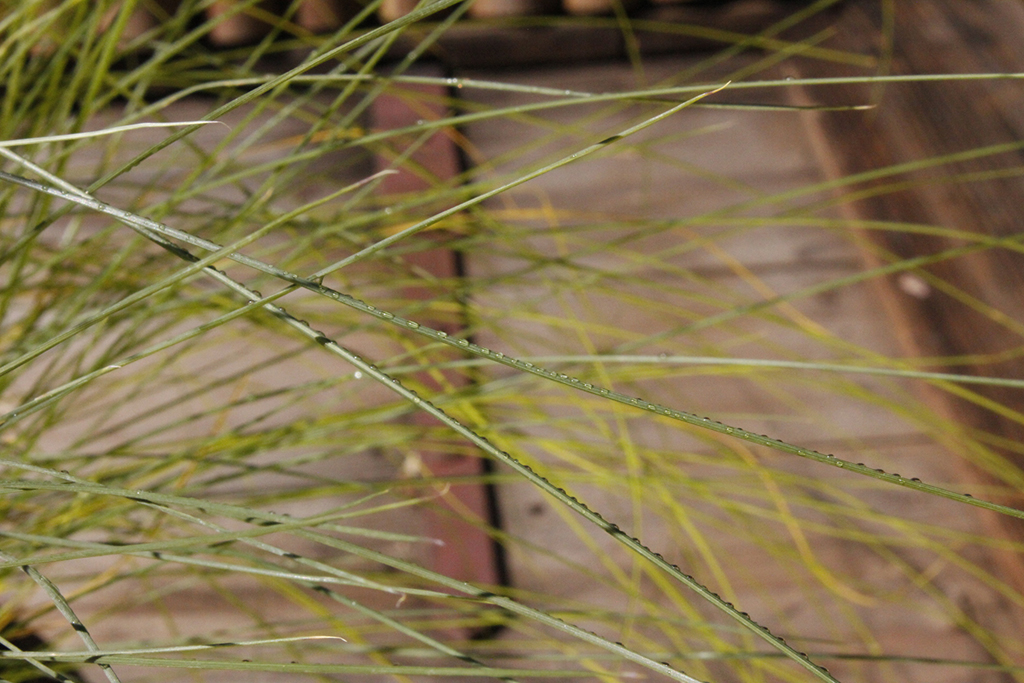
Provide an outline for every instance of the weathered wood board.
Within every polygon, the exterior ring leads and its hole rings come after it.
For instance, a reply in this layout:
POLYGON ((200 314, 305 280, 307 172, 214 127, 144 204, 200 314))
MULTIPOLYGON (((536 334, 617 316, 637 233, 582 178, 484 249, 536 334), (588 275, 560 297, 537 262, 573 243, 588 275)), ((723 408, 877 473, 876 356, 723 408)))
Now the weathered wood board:
MULTIPOLYGON (((894 83, 882 87, 857 84, 830 85, 806 91, 824 104, 877 103, 872 111, 817 114, 811 125, 818 128, 819 151, 834 177, 892 168, 887 177, 851 185, 849 193, 876 188, 844 206, 848 214, 874 220, 939 227, 966 233, 971 239, 918 234, 902 231, 869 231, 869 258, 877 264, 960 249, 964 251, 907 275, 891 275, 880 290, 908 353, 929 357, 963 357, 958 371, 984 376, 1022 378, 1024 261, 1018 244, 1024 219, 1024 178, 1021 173, 1024 115, 1019 105, 1021 90, 1018 79, 997 79, 894 83), (990 248, 972 249, 979 238, 1004 241, 990 248)), ((1018 37, 1024 29, 1024 10, 1018 4, 998 2, 959 3, 942 0, 928 3, 900 3, 895 10, 890 70, 892 74, 1015 74, 1024 70, 1024 47, 1018 37)), ((1015 388, 981 387, 964 396, 934 389, 929 396, 939 411, 968 427, 1018 445, 1024 437, 1020 416, 1024 398, 1015 388), (984 406, 986 400, 1003 409, 984 406)), ((962 475, 990 487, 996 500, 1020 508, 1024 499, 1014 483, 1024 467, 1020 450, 992 445, 987 466, 964 466, 962 475)), ((881 34, 884 21, 875 2, 849 2, 837 28, 837 47, 857 51, 868 51, 867 37, 881 34)), ((985 516, 994 531, 1017 540, 1024 538, 1024 523, 1002 516, 985 516)), ((813 77, 860 74, 806 61, 799 68, 802 76, 813 77)), ((999 556, 1006 563, 1006 580, 1024 588, 1024 567, 1017 556, 999 556)))

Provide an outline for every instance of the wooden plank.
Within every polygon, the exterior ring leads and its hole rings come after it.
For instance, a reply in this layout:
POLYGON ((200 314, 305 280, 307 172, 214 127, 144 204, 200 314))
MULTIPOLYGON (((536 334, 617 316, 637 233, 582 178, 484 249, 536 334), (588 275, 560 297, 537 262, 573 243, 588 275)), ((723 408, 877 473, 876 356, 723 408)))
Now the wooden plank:
MULTIPOLYGON (((739 2, 649 6, 631 14, 632 23, 628 32, 613 18, 582 21, 554 16, 516 18, 501 22, 466 22, 455 25, 441 37, 429 53, 451 68, 479 69, 549 64, 567 65, 585 61, 628 59, 633 49, 644 55, 672 54, 723 49, 759 33, 792 15, 794 11, 792 3, 760 0, 743 0, 739 2)), ((396 43, 394 53, 398 56, 406 53, 426 36, 429 29, 412 26, 396 43)), ((787 33, 788 40, 799 40, 808 33, 798 25, 787 33)))
MULTIPOLYGON (((801 4, 779 0, 735 0, 715 2, 656 1, 646 5, 627 0, 628 24, 613 14, 611 0, 481 0, 468 11, 471 19, 454 24, 430 47, 423 59, 434 59, 450 69, 500 68, 533 65, 562 65, 645 56, 719 50, 741 45, 743 49, 783 49, 812 35, 820 26, 822 17, 832 14, 832 7, 841 5, 843 0, 834 0, 831 5, 817 8, 791 26, 789 20, 801 4), (564 5, 570 14, 607 14, 580 19, 561 15, 559 5, 564 5)), ((218 20, 206 38, 214 47, 233 49, 261 41, 274 28, 275 15, 280 16, 284 6, 260 2, 254 7, 243 7, 238 0, 215 0, 206 11, 206 18, 218 20)), ((282 25, 285 34, 312 35, 336 31, 363 8, 354 0, 304 0, 282 25)), ((434 30, 444 13, 437 14, 428 22, 407 27, 389 52, 388 59, 403 59, 434 30)), ((416 6, 415 0, 386 0, 380 12, 379 23, 398 19, 416 6)), ((134 39, 157 22, 153 14, 140 8, 125 33, 124 43, 134 39)), ((278 71, 300 61, 309 53, 308 47, 286 53, 285 64, 278 58, 266 60, 259 68, 278 71)), ((53 49, 51 44, 39 49, 41 53, 53 49)))
MULTIPOLYGON (((791 112, 726 112, 693 108, 662 122, 605 154, 537 178, 492 203, 494 211, 508 205, 507 220, 529 226, 502 247, 474 251, 470 271, 484 283, 548 253, 606 274, 583 288, 564 287, 565 296, 543 296, 572 276, 554 261, 534 275, 475 292, 483 345, 522 356, 582 353, 579 332, 555 321, 578 320, 589 342, 606 353, 624 339, 601 329, 645 335, 674 326, 676 313, 696 307, 677 293, 704 294, 699 284, 683 279, 689 272, 731 291, 743 292, 741 279, 726 266, 721 252, 733 257, 775 292, 785 293, 863 270, 855 246, 841 230, 775 227, 715 240, 716 252, 701 248, 677 257, 673 251, 690 240, 717 236, 715 224, 686 225, 632 242, 618 240, 630 234, 629 220, 697 216, 743 201, 749 191, 768 195, 803 187, 823 179, 798 117, 791 112), (561 228, 605 220, 610 216, 624 219, 621 228, 575 233, 561 228), (714 182, 686 171, 690 166, 737 183, 714 182), (709 130, 727 121, 736 124, 696 139, 685 132, 709 130), (607 241, 609 247, 585 256, 589 241, 607 241), (637 306, 617 294, 643 296, 652 306, 637 306)), ((778 373, 762 386, 755 378, 683 374, 638 386, 635 394, 830 453, 940 484, 957 478, 934 437, 918 423, 899 421, 898 406, 859 403, 838 386, 849 379, 870 387, 862 378, 820 377, 821 387, 778 373), (788 414, 790 395, 811 407, 788 414)), ((558 548, 557 555, 510 544, 509 559, 517 589, 559 596, 589 605, 623 609, 622 596, 604 585, 584 580, 565 562, 594 563, 593 542, 605 555, 627 563, 614 541, 595 534, 583 544, 543 493, 525 484, 510 482, 501 489, 506 528, 542 548, 558 548)), ((811 544, 818 558, 853 587, 874 586, 909 597, 898 607, 878 603, 861 612, 865 627, 883 652, 984 661, 987 655, 967 633, 943 620, 911 614, 923 601, 893 571, 893 565, 858 542, 815 534, 811 544)), ((487 403, 497 425, 508 424, 511 443, 550 470, 551 478, 620 524, 634 513, 624 492, 591 485, 555 452, 530 443, 578 437, 577 453, 593 462, 623 458, 624 447, 610 439, 590 449, 586 427, 572 433, 571 420, 598 422, 539 385, 520 390, 537 401, 527 406, 516 397, 487 403)), ((801 581, 745 535, 746 523, 732 533, 700 520, 719 557, 729 557, 728 572, 739 603, 753 615, 783 614, 790 632, 821 634, 832 626, 814 612, 832 597, 813 598, 818 587, 801 581), (757 567, 758 581, 751 581, 734 567, 757 567)), ((826 490, 834 486, 874 509, 909 522, 935 523, 983 536, 980 520, 943 500, 890 486, 877 486, 839 470, 759 450, 770 471, 816 478, 826 490)), ((610 110, 599 116, 596 109, 546 111, 538 117, 551 125, 471 124, 464 131, 482 159, 500 159, 511 150, 521 150, 512 163, 480 167, 480 175, 510 173, 515 165, 539 163, 540 153, 557 157, 554 143, 539 151, 531 145, 559 126, 589 126, 596 137, 623 128, 636 111, 610 110)), ((865 284, 794 302, 800 312, 840 338, 890 356, 899 356, 890 325, 879 313, 877 295, 865 284)), ((692 480, 712 482, 723 476, 712 450, 677 427, 627 413, 621 416, 630 447, 642 451, 645 464, 668 458, 692 480)), ((547 70, 512 70, 502 73, 507 81, 549 87, 626 89, 634 75, 626 63, 547 70)), ((1019 632, 1002 624, 986 589, 948 567, 928 583, 968 610, 984 603, 984 624, 998 634, 1019 632)), ((644 517, 642 539, 701 580, 714 580, 671 524, 644 517)), ((736 356, 759 355, 762 340, 803 359, 828 357, 818 340, 768 325, 751 325, 755 345, 723 347, 736 356)), ((647 64, 652 83, 685 71, 700 59, 696 56, 647 64)), ((900 680, 954 681, 963 671, 934 667, 919 676, 909 668, 900 680)), ((465 96, 487 107, 510 105, 514 96, 466 89, 465 96)), ((841 680, 874 680, 852 664, 841 680)), ((962 554, 985 567, 989 562, 966 547, 962 554)), ((997 673, 974 675, 972 680, 1006 680, 997 673)), ((701 506, 676 488, 686 505, 701 506)))
MULTIPOLYGON (((838 177, 942 155, 953 155, 1003 144, 1002 151, 907 175, 896 175, 891 179, 917 181, 899 192, 884 191, 862 197, 846 210, 859 217, 942 226, 1000 239, 1019 234, 1024 223, 1024 179, 1018 169, 1024 162, 1020 141, 1024 135, 1024 116, 1019 106, 1020 86, 1010 81, 963 81, 893 84, 880 91, 864 85, 841 85, 813 91, 812 99, 828 104, 878 102, 878 108, 866 113, 831 113, 814 116, 822 142, 822 157, 838 177), (942 182, 943 175, 990 174, 983 182, 942 182)), ((884 301, 899 325, 907 352, 918 355, 964 357, 964 363, 953 370, 983 376, 1024 377, 1024 300, 1024 255, 1013 250, 989 248, 930 265, 914 273, 887 277, 881 290, 884 301)), ((928 3, 896 3, 892 72, 896 73, 1021 72, 1024 68, 1024 7, 1014 2, 934 0, 928 3)), ((978 397, 1014 412, 997 412, 966 398, 933 389, 930 400, 945 415, 1007 444, 1004 448, 991 445, 988 464, 963 465, 962 476, 976 485, 992 486, 1004 493, 986 496, 1001 503, 1024 508, 1024 494, 1009 483, 1024 475, 1024 452, 1011 445, 1024 443, 1024 428, 1018 416, 1024 411, 1024 399, 1018 390, 989 387, 970 390, 978 397)), ((910 233, 873 231, 868 237, 875 248, 867 257, 876 264, 928 254, 963 245, 962 241, 910 233)), ((840 48, 869 53, 876 37, 883 34, 883 20, 873 2, 850 2, 836 30, 840 48)), ((1024 539, 1024 523, 1001 515, 983 515, 991 532, 1003 538, 1024 539)), ((1007 580, 1024 590, 1024 560, 1012 552, 995 553, 1007 580)), ((807 61, 800 66, 801 76, 854 75, 830 65, 807 61)))

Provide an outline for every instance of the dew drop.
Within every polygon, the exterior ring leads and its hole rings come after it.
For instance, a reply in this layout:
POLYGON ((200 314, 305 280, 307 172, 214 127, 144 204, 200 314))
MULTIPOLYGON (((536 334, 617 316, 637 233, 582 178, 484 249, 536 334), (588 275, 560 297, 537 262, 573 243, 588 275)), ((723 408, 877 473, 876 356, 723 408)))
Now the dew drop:
POLYGON ((386 319, 393 319, 394 317, 393 313, 387 312, 381 312, 381 316, 386 319))
POLYGON ((363 377, 363 373, 361 371, 357 371, 353 373, 353 378, 358 380, 362 378, 363 377))
POLYGON ((460 339, 459 341, 458 339, 458 344, 465 347, 469 345, 469 341, 465 339, 460 339))
POLYGON ((533 368, 534 367, 532 363, 528 362, 524 362, 523 365, 523 367, 529 368, 533 368))
POLYGON ((443 338, 447 338, 448 336, 448 334, 446 332, 440 331, 436 334, 440 337, 443 338))
POLYGON ((587 389, 593 389, 593 385, 589 383, 583 383, 583 387, 587 389))
POLYGON ((420 327, 419 323, 413 321, 409 321, 408 323, 408 327, 412 329, 417 329, 420 327))
POLYGON ((557 376, 561 379, 568 379, 568 375, 567 375, 563 373, 558 373, 557 376))
POLYGON ((914 477, 909 480, 912 482, 921 482, 921 479, 917 478, 918 477, 914 477))
POLYGON ((493 354, 495 358, 500 359, 504 359, 505 355, 501 352, 497 352, 493 354))

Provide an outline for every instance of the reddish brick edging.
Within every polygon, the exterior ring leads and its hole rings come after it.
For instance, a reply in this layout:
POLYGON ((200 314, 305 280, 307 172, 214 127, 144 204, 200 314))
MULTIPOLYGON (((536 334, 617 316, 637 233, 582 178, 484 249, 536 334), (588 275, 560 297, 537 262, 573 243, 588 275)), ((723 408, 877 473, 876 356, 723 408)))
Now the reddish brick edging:
MULTIPOLYGON (((501 547, 482 527, 498 525, 499 520, 494 487, 485 483, 447 485, 438 503, 452 512, 432 511, 426 513, 427 534, 443 542, 433 553, 431 568, 450 577, 481 585, 494 586, 507 584, 508 576, 501 547), (475 525, 464 518, 468 514, 478 519, 481 525, 475 525)), ((440 182, 457 177, 462 170, 460 151, 449 133, 442 129, 435 133, 410 155, 409 163, 383 179, 379 192, 383 195, 399 195, 421 191, 430 187, 431 181, 440 182), (410 171, 410 165, 419 172, 410 171)), ((449 114, 443 103, 449 93, 441 85, 404 85, 376 97, 370 108, 371 126, 376 130, 392 130, 412 125, 420 120, 441 118, 449 114)), ((483 458, 424 449, 419 453, 426 474, 440 480, 483 477, 491 471, 490 462, 483 458)), ((402 256, 410 266, 442 281, 451 281, 462 275, 459 254, 443 245, 402 256)), ((422 319, 422 322, 454 336, 465 335, 463 321, 422 319)), ((430 300, 439 294, 427 286, 406 287, 403 295, 414 300, 430 300)), ((444 375, 449 389, 467 385, 470 381, 465 374, 451 372, 444 375)), ((420 373, 415 379, 430 390, 441 391, 445 389, 427 373, 420 373)), ((439 424, 430 415, 418 410, 412 417, 414 424, 427 427, 439 424)), ((380 168, 390 168, 390 159, 378 154, 377 163, 380 168)), ((399 154, 410 141, 397 141, 391 149, 399 154)), ((487 636, 489 629, 467 633, 469 637, 487 636)))

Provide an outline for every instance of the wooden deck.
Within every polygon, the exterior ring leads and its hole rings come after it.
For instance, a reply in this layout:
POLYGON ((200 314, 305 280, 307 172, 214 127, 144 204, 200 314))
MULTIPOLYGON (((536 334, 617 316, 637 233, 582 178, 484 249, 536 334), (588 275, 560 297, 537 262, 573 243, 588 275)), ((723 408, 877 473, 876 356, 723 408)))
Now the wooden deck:
MULTIPOLYGON (((888 262, 965 244, 964 240, 833 228, 829 218, 885 220, 955 228, 1011 241, 1022 223, 1019 139, 1024 129, 1018 82, 889 85, 877 111, 828 113, 692 108, 594 157, 541 177, 489 203, 504 219, 500 229, 476 226, 491 242, 464 235, 467 275, 494 286, 475 289, 465 324, 476 343, 517 356, 587 355, 593 352, 863 361, 914 355, 964 357, 957 372, 1022 377, 1020 250, 988 250, 941 264, 776 302, 758 315, 702 324, 737 302, 755 305, 888 262), (826 189, 794 197, 786 193, 847 174, 997 144, 1004 173, 977 183, 929 183, 940 171, 915 171, 903 189, 818 208, 848 190, 826 189), (638 234, 634 226, 659 220, 666 229, 638 234), (504 277, 522 267, 535 269, 529 278, 504 277)), ((970 632, 975 626, 1019 634, 1024 610, 1012 593, 971 572, 996 563, 995 579, 1024 591, 1019 524, 840 470, 601 403, 568 405, 555 389, 498 368, 480 376, 491 395, 482 400, 494 439, 695 576, 777 631, 820 638, 793 641, 802 649, 827 651, 838 641, 856 642, 865 658, 878 654, 1008 663, 970 632), (864 517, 828 527, 814 507, 854 499, 864 517), (915 527, 891 547, 857 540, 864 529, 886 529, 895 519, 915 527), (587 460, 622 464, 622 485, 594 485, 587 460), (955 532, 979 534, 996 530, 1001 550, 956 541, 955 532), (707 504, 708 490, 736 502, 731 516, 707 504), (805 530, 785 524, 789 505, 808 523, 805 530), (780 483, 801 494, 788 502, 771 496, 780 483), (635 481, 650 482, 649 499, 639 500, 635 481)), ((683 364, 668 374, 565 361, 558 368, 628 393, 851 460, 1021 507, 1010 489, 1022 464, 1020 451, 992 446, 990 472, 976 466, 984 457, 959 452, 954 424, 1020 445, 1024 407, 1017 390, 952 390, 909 381, 817 373, 746 372, 683 364), (916 407, 922 397, 940 410, 932 423, 916 407), (988 398, 1006 408, 1001 414, 983 405, 988 398)), ((543 599, 571 614, 579 605, 630 608, 617 581, 637 581, 653 601, 665 595, 605 535, 579 529, 574 519, 541 492, 498 469, 498 495, 511 588, 526 600, 543 599), (599 566, 602 553, 620 566, 599 566)), ((1024 71, 1024 9, 1011 3, 937 1, 899 5, 893 71, 915 72, 1024 71)), ((626 128, 651 106, 590 106, 468 125, 458 132, 477 181, 626 128)), ((493 71, 469 33, 449 75, 588 92, 613 91, 669 82, 704 66, 701 54, 647 55, 641 71, 620 57, 559 68, 531 68, 532 57, 493 71)), ((164 636, 173 620, 183 635, 231 625, 226 604, 210 592, 180 605, 184 617, 141 611, 129 620, 106 620, 92 631, 99 641, 118 641, 142 630, 164 636)), ((1011 674, 900 662, 828 660, 841 681, 1010 681, 1011 674)), ((873 3, 847 1, 832 48, 868 52, 857 37, 879 34, 873 3)), ((845 104, 875 101, 874 89, 845 86, 771 92, 779 102, 845 104)), ((332 478, 387 477, 396 464, 370 451, 331 465, 332 478)), ((513 93, 465 88, 456 93, 464 106, 499 107, 517 101, 513 93)), ((833 74, 837 66, 808 60, 760 72, 771 78, 833 74)), ((287 620, 302 612, 268 587, 247 596, 287 620)), ((348 340, 383 357, 401 352, 362 330, 348 340)), ((371 406, 388 400, 380 389, 349 392, 346 400, 371 406)), ((428 563, 430 549, 394 543, 386 550, 428 563)), ((395 520, 407 534, 430 528, 420 516, 402 512, 395 520)), ((965 160, 941 173, 988 174, 992 167, 965 160)), ((317 366, 299 364, 285 368, 289 381, 319 376, 317 366)), ((512 627, 489 646, 529 641, 532 633, 512 627)), ((722 98, 734 103, 758 102, 764 93, 726 92, 722 98)), ((586 627, 612 637, 621 625, 597 620, 586 627)), ((724 82, 731 72, 712 66, 698 80, 724 82)), ((192 118, 199 104, 182 101, 181 118, 192 118)), ((514 32, 499 35, 497 45, 517 45, 514 32)), ((729 65, 757 69, 758 55, 729 65)), ((696 606, 687 617, 722 618, 696 606)), ((546 37, 571 48, 555 31, 546 37)))

